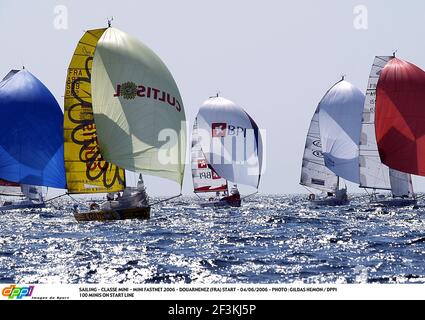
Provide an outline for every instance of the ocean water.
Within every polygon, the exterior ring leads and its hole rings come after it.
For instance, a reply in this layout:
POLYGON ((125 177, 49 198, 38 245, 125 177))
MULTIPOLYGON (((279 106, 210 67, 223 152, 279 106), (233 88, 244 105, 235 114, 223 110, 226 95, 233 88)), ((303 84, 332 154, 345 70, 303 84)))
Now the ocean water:
POLYGON ((186 197, 153 208, 151 220, 132 220, 109 222, 76 222, 70 210, 72 204, 68 202, 55 203, 63 209, 47 209, 37 212, 20 211, 0 213, 0 283, 194 283, 275 283, 425 283, 425 208, 414 209, 410 208, 382 211, 370 209, 364 199, 358 199, 347 207, 311 209, 303 196, 256 196, 245 202, 241 208, 225 209, 202 209, 196 206, 196 198, 186 197))

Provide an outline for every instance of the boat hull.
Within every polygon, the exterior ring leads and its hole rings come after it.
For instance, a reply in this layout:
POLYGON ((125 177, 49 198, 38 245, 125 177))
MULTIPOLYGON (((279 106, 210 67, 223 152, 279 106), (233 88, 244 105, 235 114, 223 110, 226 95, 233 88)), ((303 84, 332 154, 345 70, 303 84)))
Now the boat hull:
POLYGON ((402 207, 413 206, 417 205, 417 200, 415 199, 402 199, 394 198, 396 199, 392 199, 376 200, 371 202, 371 206, 380 207, 402 207))
POLYGON ((313 206, 342 206, 349 205, 350 201, 347 199, 340 199, 334 198, 330 198, 328 199, 324 199, 310 200, 310 204, 313 206))
POLYGON ((43 203, 15 203, 17 204, 13 204, 2 206, 0 207, 0 211, 4 211, 20 209, 36 209, 45 208, 47 204, 43 203))
POLYGON ((83 212, 75 212, 74 216, 77 221, 111 221, 115 220, 138 219, 149 219, 150 215, 151 207, 134 207, 130 208, 111 210, 102 210, 83 212))
POLYGON ((223 207, 240 207, 241 205, 241 200, 239 199, 240 200, 235 200, 231 201, 227 200, 223 201, 224 200, 213 201, 203 202, 199 204, 202 207, 216 207, 214 208, 223 207))

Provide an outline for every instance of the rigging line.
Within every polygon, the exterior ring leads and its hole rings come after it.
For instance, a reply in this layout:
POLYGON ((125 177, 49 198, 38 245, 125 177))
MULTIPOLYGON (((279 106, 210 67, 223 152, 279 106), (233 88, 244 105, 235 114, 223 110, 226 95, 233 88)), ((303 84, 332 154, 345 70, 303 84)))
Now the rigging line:
POLYGON ((258 194, 258 189, 257 191, 253 193, 241 198, 241 200, 243 200, 256 194, 258 194))
POLYGON ((162 200, 156 202, 150 203, 147 205, 151 206, 165 202, 179 197, 183 195, 180 193, 179 195, 175 196, 162 200))
POLYGON ((311 194, 316 193, 312 191, 305 186, 303 185, 301 186, 304 188, 311 194))
POLYGON ((67 196, 75 202, 79 204, 82 204, 82 202, 77 200, 68 193, 66 193, 67 196))
POLYGON ((46 203, 55 199, 61 198, 62 197, 68 194, 66 193, 52 198, 50 199, 45 200, 44 202, 46 203))

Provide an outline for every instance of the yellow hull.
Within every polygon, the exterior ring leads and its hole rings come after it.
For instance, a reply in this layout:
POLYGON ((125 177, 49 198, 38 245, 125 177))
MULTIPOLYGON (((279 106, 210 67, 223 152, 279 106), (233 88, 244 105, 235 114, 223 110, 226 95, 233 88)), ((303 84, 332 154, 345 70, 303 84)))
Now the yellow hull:
POLYGON ((107 210, 91 211, 78 213, 74 213, 74 216, 77 221, 108 221, 113 220, 136 219, 150 219, 150 213, 151 207, 135 207, 131 208, 114 210, 107 210))

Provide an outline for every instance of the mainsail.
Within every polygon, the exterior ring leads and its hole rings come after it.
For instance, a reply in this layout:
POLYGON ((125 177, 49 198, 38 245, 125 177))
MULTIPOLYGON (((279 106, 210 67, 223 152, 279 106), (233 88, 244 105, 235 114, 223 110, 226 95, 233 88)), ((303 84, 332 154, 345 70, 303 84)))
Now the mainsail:
POLYGON ((138 40, 117 29, 109 27, 101 36, 97 44, 93 62, 92 77, 92 88, 94 119, 96 124, 101 153, 104 159, 122 168, 135 172, 145 173, 176 181, 181 186, 183 179, 186 145, 186 135, 185 114, 179 90, 171 74, 165 65, 155 53, 138 40))
POLYGON ((376 94, 376 89, 381 72, 385 65, 394 57, 390 56, 376 56, 373 63, 370 74, 368 84, 362 119, 361 135, 359 149, 360 179, 360 187, 365 188, 387 190, 391 190, 394 196, 407 195, 406 190, 412 190, 410 194, 414 194, 410 175, 390 168, 381 162, 376 139, 375 126, 376 94))
POLYGON ((361 119, 365 97, 361 91, 345 80, 341 80, 330 89, 320 102, 319 107, 319 113, 320 133, 323 157, 326 167, 332 171, 338 176, 344 179, 355 183, 359 183, 359 170, 358 145, 360 138, 360 133, 361 119))
POLYGON ((260 133, 258 127, 252 118, 240 107, 236 105, 231 101, 221 97, 212 97, 206 101, 201 107, 197 116, 198 133, 200 138, 199 143, 207 161, 218 175, 229 181, 239 184, 243 184, 257 188, 260 182, 262 161, 262 143, 260 133))
POLYGON ((80 40, 75 50, 69 66, 66 87, 64 109, 65 166, 68 191, 72 193, 101 193, 121 191, 125 186, 125 175, 124 170, 104 160, 98 146, 96 126, 94 122, 92 104, 92 62, 97 43, 106 29, 88 30, 80 40))
POLYGON ((338 177, 326 167, 322 153, 322 148, 320 136, 319 117, 320 105, 316 109, 311 121, 306 140, 302 162, 301 177, 300 184, 305 186, 310 187, 327 192, 335 192, 338 187, 338 177))
POLYGON ((200 138, 198 134, 197 119, 195 119, 192 134, 191 162, 192 164, 192 174, 194 189, 194 193, 213 192, 220 192, 227 191, 228 187, 227 180, 223 179, 216 173, 212 167, 207 161, 203 153, 200 143, 200 138))
POLYGON ((0 84, 0 118, 3 122, 0 126, 0 178, 14 183, 62 188, 66 188, 63 158, 63 114, 56 100, 48 89, 33 75, 28 71, 24 69, 19 71, 13 69, 0 84))
POLYGON ((397 58, 394 58, 386 64, 381 73, 377 87, 376 118, 376 135, 379 153, 382 161, 391 168, 412 174, 425 176, 425 72, 413 64, 397 58))

